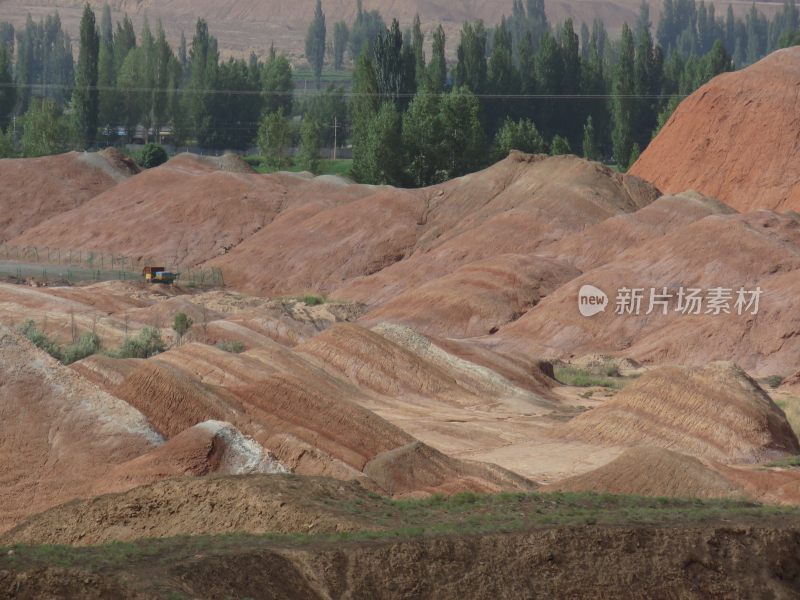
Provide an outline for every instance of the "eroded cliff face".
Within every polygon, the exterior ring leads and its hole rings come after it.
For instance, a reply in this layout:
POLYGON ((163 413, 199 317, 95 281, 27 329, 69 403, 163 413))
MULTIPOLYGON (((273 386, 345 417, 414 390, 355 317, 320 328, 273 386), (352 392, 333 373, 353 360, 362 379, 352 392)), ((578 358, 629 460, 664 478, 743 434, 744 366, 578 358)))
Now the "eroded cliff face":
POLYGON ((752 525, 692 527, 605 527, 551 528, 522 533, 421 539, 392 542, 360 542, 290 547, 269 544, 246 551, 219 544, 211 551, 180 558, 180 547, 170 548, 170 560, 132 557, 121 569, 26 567, 6 555, 0 561, 0 596, 23 599, 47 596, 86 598, 157 598, 169 592, 195 598, 251 597, 256 598, 429 598, 462 600, 492 598, 795 598, 800 592, 800 533, 797 527, 752 525))

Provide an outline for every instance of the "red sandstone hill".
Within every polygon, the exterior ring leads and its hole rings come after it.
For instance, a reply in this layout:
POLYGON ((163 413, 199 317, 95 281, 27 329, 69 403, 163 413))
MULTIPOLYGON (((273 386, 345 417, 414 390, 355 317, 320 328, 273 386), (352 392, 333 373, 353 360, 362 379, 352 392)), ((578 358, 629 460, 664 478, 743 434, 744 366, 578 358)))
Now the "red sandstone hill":
POLYGON ((796 47, 777 51, 744 70, 718 76, 683 101, 658 135, 632 167, 631 172, 652 182, 667 194, 692 189, 717 198, 742 211, 757 209, 800 210, 800 127, 798 116, 798 87, 800 83, 800 48, 796 47))

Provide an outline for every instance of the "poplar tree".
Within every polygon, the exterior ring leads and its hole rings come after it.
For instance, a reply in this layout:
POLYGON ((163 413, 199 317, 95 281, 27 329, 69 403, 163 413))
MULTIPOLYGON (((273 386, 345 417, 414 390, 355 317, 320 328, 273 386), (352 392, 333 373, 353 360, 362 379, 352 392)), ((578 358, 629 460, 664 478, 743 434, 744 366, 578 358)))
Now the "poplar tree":
POLYGON ((322 69, 324 64, 325 51, 326 45, 326 29, 325 16, 322 10, 321 4, 321 0, 317 0, 314 17, 308 29, 305 44, 305 49, 306 57, 314 73, 317 83, 317 87, 320 87, 322 69))
POLYGON ((73 95, 73 104, 77 140, 79 147, 86 149, 93 145, 96 136, 99 110, 98 77, 99 40, 94 13, 87 3, 82 14, 80 30, 80 48, 73 95))
POLYGON ((458 61, 455 72, 456 86, 461 87, 466 87, 475 94, 482 94, 485 90, 487 81, 488 69, 486 55, 487 34, 483 22, 479 21, 474 24, 466 23, 462 29, 460 42, 457 51, 457 57, 458 61))
POLYGON ((16 88, 12 85, 13 81, 10 54, 5 44, 0 44, 0 126, 4 126, 9 115, 13 109, 16 101, 16 88))
POLYGON ((432 50, 431 59, 427 69, 427 77, 429 88, 432 92, 439 93, 445 89, 447 82, 447 66, 445 54, 446 36, 443 28, 440 24, 432 36, 432 50))
POLYGON ((620 56, 615 75, 613 87, 612 116, 613 122, 612 141, 615 161, 621 169, 626 169, 629 163, 633 145, 633 96, 635 92, 634 73, 634 66, 635 54, 633 36, 631 31, 627 24, 623 24, 620 45, 620 56))
POLYGON ((424 35, 422 31, 420 18, 418 12, 414 18, 412 32, 412 46, 415 64, 416 87, 420 88, 427 82, 426 65, 424 50, 424 35))
POLYGON ((334 70, 340 70, 343 68, 345 52, 349 37, 349 30, 347 24, 341 21, 334 24, 333 47, 334 70))
POLYGON ((591 115, 589 115, 583 129, 583 141, 582 145, 583 155, 587 160, 598 160, 601 158, 597 143, 597 140, 591 115))

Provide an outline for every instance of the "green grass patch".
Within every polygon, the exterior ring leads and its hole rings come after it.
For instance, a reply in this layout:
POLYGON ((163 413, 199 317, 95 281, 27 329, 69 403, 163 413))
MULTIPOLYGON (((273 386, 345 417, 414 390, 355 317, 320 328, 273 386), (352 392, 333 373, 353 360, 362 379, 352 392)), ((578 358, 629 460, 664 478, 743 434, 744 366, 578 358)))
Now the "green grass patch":
POLYGON ((776 519, 785 524, 789 518, 800 524, 800 508, 767 506, 744 500, 711 500, 629 496, 587 492, 555 492, 547 493, 456 494, 451 496, 436 495, 422 499, 395 500, 378 496, 348 500, 333 498, 315 498, 323 510, 338 510, 365 518, 364 530, 334 533, 247 534, 235 533, 211 536, 182 536, 160 539, 144 539, 132 542, 119 542, 92 547, 76 547, 49 545, 0 547, 0 562, 21 562, 62 566, 121 566, 132 562, 166 558, 174 555, 189 556, 199 553, 237 551, 277 544, 294 546, 315 543, 404 539, 428 536, 475 534, 520 531, 545 526, 628 525, 638 524, 661 525, 683 525, 713 521, 776 519), (374 527, 381 520, 385 527, 374 527))
POLYGON ((766 506, 743 500, 709 500, 627 496, 599 493, 514 493, 486 494, 464 493, 449 496, 435 495, 427 498, 395 500, 372 494, 355 498, 323 496, 305 498, 318 504, 319 510, 357 516, 364 525, 361 530, 333 533, 246 534, 240 533, 148 539, 86 547, 74 547, 51 545, 27 546, 22 545, 0 548, 0 569, 21 569, 54 566, 65 568, 124 570, 148 569, 154 564, 172 564, 199 556, 223 556, 280 547, 301 547, 320 544, 365 543, 443 536, 456 536, 521 532, 550 527, 621 526, 645 525, 660 526, 687 526, 734 522, 770 526, 800 526, 800 508, 766 506))
POLYGON ((772 468, 772 467, 781 468, 800 468, 800 456, 793 456, 787 458, 774 461, 767 463, 761 466, 772 468))
POLYGON ((217 342, 215 347, 226 352, 238 354, 245 350, 245 345, 240 341, 221 341, 223 340, 217 342))
POLYGON ((325 303, 324 297, 315 295, 306 295, 301 299, 303 303, 309 306, 315 306, 320 305, 325 303))
POLYGON ((600 371, 581 369, 568 365, 562 365, 554 367, 554 373, 557 380, 566 385, 578 387, 602 387, 614 389, 621 389, 628 383, 631 378, 626 378, 621 376, 615 367, 611 366, 600 371))
POLYGON ((774 389, 779 387, 784 381, 786 377, 779 375, 773 375, 764 378, 760 380, 760 383, 764 384, 774 389))

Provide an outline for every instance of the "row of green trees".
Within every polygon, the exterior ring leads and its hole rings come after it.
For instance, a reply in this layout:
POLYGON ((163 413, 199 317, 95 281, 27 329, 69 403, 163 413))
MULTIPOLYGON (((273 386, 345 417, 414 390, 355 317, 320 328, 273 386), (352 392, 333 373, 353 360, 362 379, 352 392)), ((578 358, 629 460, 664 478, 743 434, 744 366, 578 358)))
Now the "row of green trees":
POLYGON ((510 139, 518 149, 532 151, 574 149, 593 159, 613 157, 623 168, 632 163, 680 98, 715 75, 731 68, 731 60, 719 41, 705 56, 684 58, 676 52, 665 62, 663 51, 653 42, 649 22, 635 33, 625 24, 620 40, 610 42, 601 23, 597 23, 583 48, 570 20, 555 28, 546 27, 546 18, 535 3, 532 13, 521 13, 516 2, 517 14, 490 32, 479 22, 464 25, 457 51, 458 60, 449 77, 444 63, 445 42, 443 30, 436 30, 431 61, 426 61, 423 49, 424 38, 417 21, 410 35, 403 36, 396 21, 378 36, 372 52, 364 51, 355 69, 350 111, 354 154, 353 174, 360 181, 423 186, 474 170, 503 155, 510 139))
MULTIPOLYGON (((165 125, 170 125, 172 137, 176 144, 189 139, 209 148, 242 148, 252 143, 263 114, 282 108, 287 114, 291 112, 293 103, 292 67, 286 58, 272 50, 264 61, 252 54, 248 60, 234 59, 220 61, 217 41, 210 33, 206 22, 199 19, 189 50, 183 36, 177 52, 169 45, 160 21, 154 35, 146 18, 138 37, 128 16, 113 27, 110 8, 105 5, 99 27, 94 12, 87 4, 81 21, 78 59, 73 69, 70 40, 61 30, 57 15, 36 24, 29 19, 28 27, 17 35, 16 64, 12 70, 14 43, 0 45, 0 128, 6 128, 4 144, 9 142, 8 131, 13 115, 21 115, 20 127, 41 122, 43 118, 59 120, 52 140, 39 146, 52 149, 70 146, 89 148, 101 137, 114 137, 120 125, 129 137, 140 126, 156 135, 165 125), (54 67, 56 63, 70 66, 59 70, 54 67)), ((34 151, 25 141, 22 133, 22 152, 34 151)))
MULTIPOLYGON (((620 39, 611 40, 601 20, 576 29, 571 19, 551 27, 541 0, 512 0, 512 14, 490 29, 481 22, 465 23, 458 41, 455 64, 447 64, 445 30, 437 27, 428 46, 418 16, 408 30, 402 31, 396 19, 387 27, 378 11, 365 11, 359 0, 355 22, 333 24, 333 66, 342 67, 346 52, 357 58, 351 88, 331 87, 294 103, 292 69, 286 58, 272 50, 264 61, 257 58, 220 60, 218 45, 206 22, 199 19, 190 44, 183 36, 177 49, 169 46, 160 22, 153 33, 146 18, 138 37, 128 17, 113 25, 109 6, 103 8, 99 26, 89 5, 83 9, 77 65, 64 52, 72 47, 56 16, 36 24, 31 20, 16 36, 8 24, 0 24, 0 123, 8 123, 9 114, 21 115, 15 139, 8 125, 0 139, 0 154, 17 144, 25 154, 58 151, 69 143, 85 149, 120 125, 130 133, 138 126, 156 132, 170 124, 175 141, 192 140, 207 148, 245 148, 257 141, 272 167, 287 167, 291 148, 300 145, 300 161, 312 170, 318 167, 319 147, 352 143, 354 176, 361 182, 424 185, 469 172, 505 155, 509 148, 560 153, 570 149, 596 159, 610 159, 627 168, 684 96, 715 75, 733 68, 731 44, 741 46, 740 31, 761 31, 752 23, 768 22, 766 38, 747 42, 746 60, 770 48, 773 38, 788 44, 798 35, 795 0, 788 0, 772 22, 755 13, 742 21, 716 19, 711 5, 688 0, 664 0, 664 17, 654 37, 646 2, 633 28, 624 25, 620 39)), ((319 78, 326 59, 327 20, 318 0, 306 42, 307 58, 319 78)))

